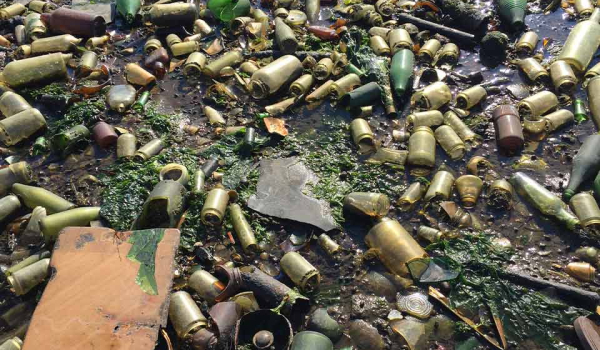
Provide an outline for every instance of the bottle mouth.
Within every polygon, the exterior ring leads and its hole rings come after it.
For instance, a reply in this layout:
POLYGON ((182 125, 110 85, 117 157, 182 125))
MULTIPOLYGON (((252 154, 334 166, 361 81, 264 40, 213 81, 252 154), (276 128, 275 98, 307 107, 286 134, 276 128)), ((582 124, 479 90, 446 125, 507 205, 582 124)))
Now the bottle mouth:
POLYGON ((252 80, 250 84, 250 89, 252 97, 256 99, 262 99, 268 96, 268 87, 262 82, 256 80, 252 80))

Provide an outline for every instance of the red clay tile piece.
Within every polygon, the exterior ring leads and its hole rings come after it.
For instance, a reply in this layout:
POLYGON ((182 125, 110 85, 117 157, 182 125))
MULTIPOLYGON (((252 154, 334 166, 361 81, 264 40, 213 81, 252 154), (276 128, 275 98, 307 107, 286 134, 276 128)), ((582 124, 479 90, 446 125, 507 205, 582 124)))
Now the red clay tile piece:
POLYGON ((50 264, 53 274, 45 289, 31 321, 22 350, 62 350, 66 349, 89 350, 154 350, 160 327, 165 327, 167 322, 170 291, 172 285, 175 266, 174 258, 179 244, 180 234, 178 229, 167 229, 157 248, 155 264, 155 275, 159 295, 149 295, 142 291, 136 280, 140 264, 125 257, 132 245, 126 242, 131 232, 117 232, 106 228, 70 227, 63 230, 57 240, 50 264))

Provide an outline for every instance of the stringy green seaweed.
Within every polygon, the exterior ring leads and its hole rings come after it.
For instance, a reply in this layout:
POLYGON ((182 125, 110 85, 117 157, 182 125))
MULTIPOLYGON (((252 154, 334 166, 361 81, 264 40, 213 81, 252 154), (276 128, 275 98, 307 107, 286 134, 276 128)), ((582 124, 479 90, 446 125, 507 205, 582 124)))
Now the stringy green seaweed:
MULTIPOLYGON (((538 347, 542 349, 570 350, 575 348, 562 342, 559 335, 561 326, 572 325, 576 317, 590 315, 589 311, 570 306, 539 291, 529 289, 500 278, 500 272, 505 264, 509 262, 512 252, 497 250, 492 243, 493 235, 482 233, 477 234, 465 234, 460 238, 444 241, 430 246, 427 250, 439 250, 447 257, 462 265, 462 272, 456 280, 451 281, 452 291, 449 297, 454 307, 476 320, 481 310, 489 311, 501 319, 506 335, 507 341, 518 348, 538 347)), ((490 317, 482 317, 478 322, 494 330, 493 321, 490 317)))
POLYGON ((165 229, 149 229, 143 230, 133 231, 127 242, 132 245, 127 255, 128 260, 140 263, 140 266, 136 278, 136 282, 144 292, 150 295, 158 295, 158 289, 155 276, 155 264, 156 252, 158 245, 164 236, 165 229))

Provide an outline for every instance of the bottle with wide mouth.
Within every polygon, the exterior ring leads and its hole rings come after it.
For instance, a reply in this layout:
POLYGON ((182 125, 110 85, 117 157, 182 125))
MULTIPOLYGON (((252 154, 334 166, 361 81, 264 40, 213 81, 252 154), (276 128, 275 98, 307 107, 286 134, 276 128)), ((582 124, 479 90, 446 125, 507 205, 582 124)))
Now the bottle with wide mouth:
POLYGON ((297 57, 290 55, 286 55, 277 59, 271 63, 253 73, 250 83, 250 87, 252 96, 257 99, 261 99, 265 98, 279 90, 283 86, 289 84, 301 75, 303 70, 301 61, 297 57))
POLYGON ((600 8, 596 8, 593 12, 589 19, 578 23, 571 31, 558 58, 570 64, 575 72, 581 73, 586 69, 600 45, 600 8))

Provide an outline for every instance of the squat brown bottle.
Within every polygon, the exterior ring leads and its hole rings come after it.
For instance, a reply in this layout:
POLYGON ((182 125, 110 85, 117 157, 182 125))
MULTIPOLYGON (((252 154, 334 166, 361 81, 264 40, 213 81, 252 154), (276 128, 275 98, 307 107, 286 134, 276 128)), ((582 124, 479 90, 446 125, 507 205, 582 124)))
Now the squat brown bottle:
POLYGON ((498 147, 502 148, 510 152, 514 152, 520 149, 524 143, 524 139, 518 111, 514 106, 508 105, 500 105, 493 110, 493 119, 495 128, 498 147))

